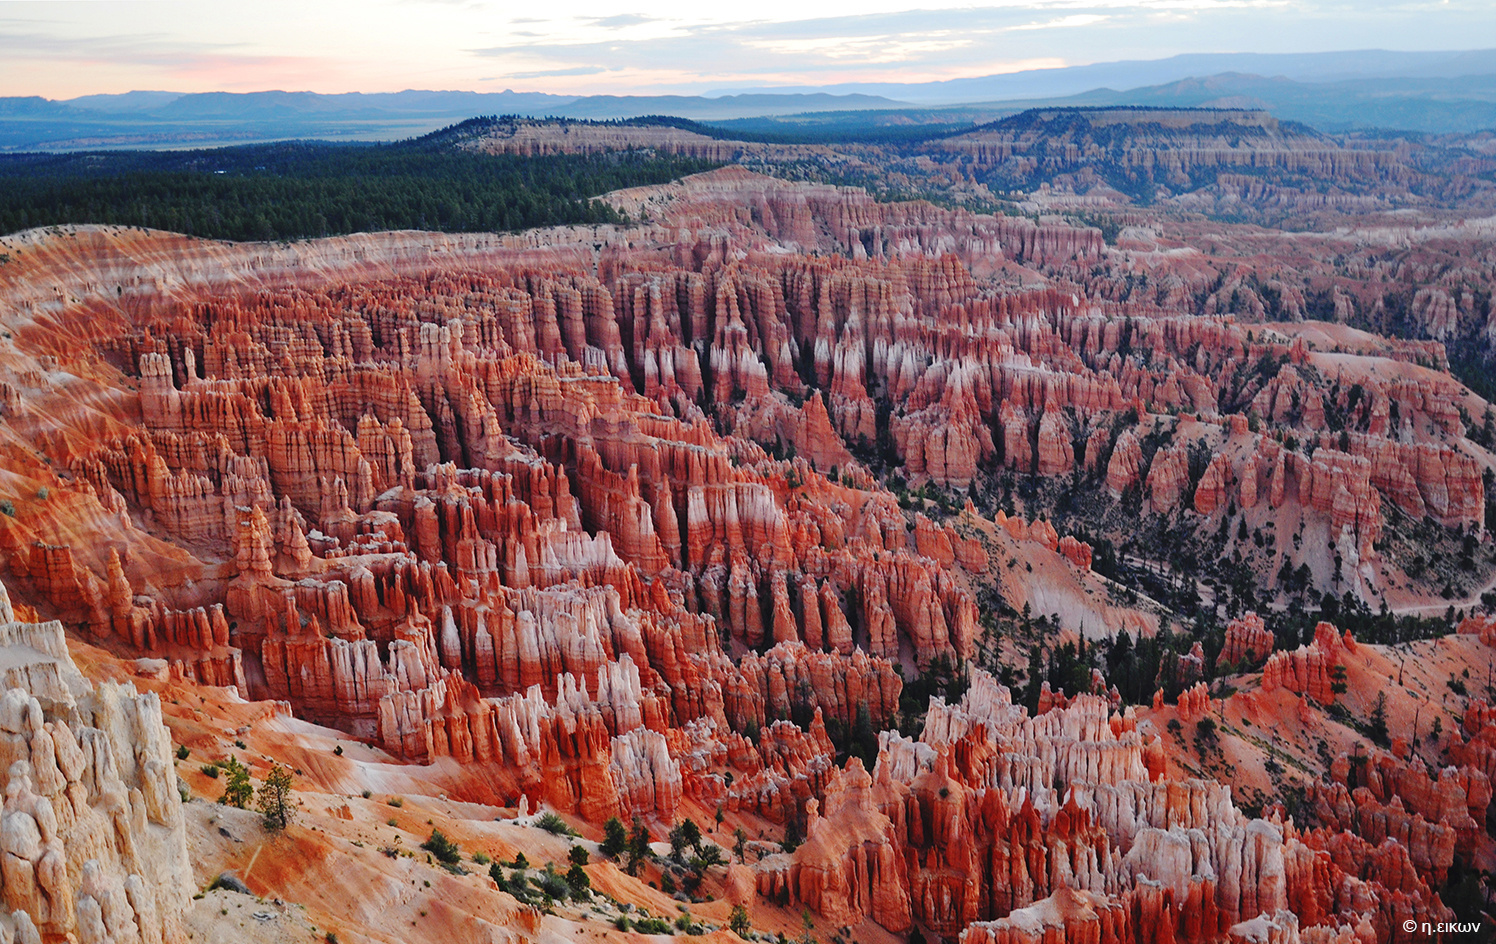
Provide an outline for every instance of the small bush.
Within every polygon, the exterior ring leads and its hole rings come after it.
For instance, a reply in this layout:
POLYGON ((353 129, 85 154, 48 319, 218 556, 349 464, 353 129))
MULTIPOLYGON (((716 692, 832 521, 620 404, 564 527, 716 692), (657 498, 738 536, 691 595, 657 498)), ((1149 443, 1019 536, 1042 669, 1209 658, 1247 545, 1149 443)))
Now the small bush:
POLYGON ((392 797, 387 800, 387 804, 392 807, 399 808, 403 807, 403 798, 397 797, 392 797))
POLYGON ((421 848, 431 853, 440 861, 449 865, 455 865, 461 861, 461 852, 457 844, 447 837, 438 829, 434 829, 429 839, 421 844, 421 848))
POLYGON ((0 500, 0 513, 10 517, 15 517, 15 507, 13 501, 7 499, 5 500, 0 500))
POLYGON ((372 796, 372 791, 366 789, 362 791, 362 796, 364 799, 368 799, 372 796))
POLYGON ((570 897, 571 889, 564 877, 554 871, 552 867, 549 866, 531 881, 544 894, 553 900, 564 901, 570 897))
POLYGON ((200 767, 201 773, 213 779, 217 779, 219 777, 220 769, 217 765, 211 764, 207 764, 200 767))
POLYGON ((334 751, 335 756, 343 756, 344 751, 342 745, 336 745, 334 751))
POLYGON ((487 865, 493 860, 484 852, 480 850, 476 852, 472 855, 472 861, 480 866, 487 865))
POLYGON ((555 812, 547 811, 535 819, 533 825, 553 835, 563 835, 573 837, 577 836, 576 832, 562 819, 555 812))
POLYGON ((507 878, 503 886, 506 891, 521 902, 527 903, 531 902, 531 886, 523 869, 515 869, 507 878))
POLYGON ((184 745, 179 745, 176 750, 175 755, 178 760, 186 760, 190 755, 190 750, 184 745))

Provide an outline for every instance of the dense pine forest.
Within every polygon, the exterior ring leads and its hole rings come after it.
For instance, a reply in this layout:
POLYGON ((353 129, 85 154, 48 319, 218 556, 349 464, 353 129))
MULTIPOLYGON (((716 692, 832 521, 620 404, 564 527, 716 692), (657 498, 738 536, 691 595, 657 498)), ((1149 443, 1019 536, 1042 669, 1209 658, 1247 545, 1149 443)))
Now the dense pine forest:
POLYGON ((378 230, 511 231, 542 225, 619 222, 616 211, 592 198, 618 188, 661 183, 714 166, 700 161, 632 153, 585 156, 512 157, 475 154, 452 149, 452 128, 425 137, 384 145, 290 142, 196 151, 124 151, 0 156, 0 233, 57 224, 88 223, 141 226, 228 240, 296 239, 378 230))

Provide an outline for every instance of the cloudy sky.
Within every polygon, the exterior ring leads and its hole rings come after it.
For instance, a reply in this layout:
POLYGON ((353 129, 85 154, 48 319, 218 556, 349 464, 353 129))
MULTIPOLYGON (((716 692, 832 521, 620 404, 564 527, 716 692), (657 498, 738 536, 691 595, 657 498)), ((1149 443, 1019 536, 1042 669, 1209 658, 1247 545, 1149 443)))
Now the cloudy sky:
POLYGON ((1496 48, 1496 4, 1491 0, 1009 0, 970 6, 879 0, 796 2, 765 0, 736 4, 652 0, 627 13, 626 0, 605 4, 560 0, 527 3, 463 0, 259 0, 255 2, 112 2, 0 0, 0 95, 62 97, 137 89, 184 91, 308 90, 326 92, 420 89, 517 90, 565 93, 697 93, 728 88, 938 80, 1123 59, 1154 59, 1185 52, 1301 52, 1373 48, 1422 50, 1496 48))

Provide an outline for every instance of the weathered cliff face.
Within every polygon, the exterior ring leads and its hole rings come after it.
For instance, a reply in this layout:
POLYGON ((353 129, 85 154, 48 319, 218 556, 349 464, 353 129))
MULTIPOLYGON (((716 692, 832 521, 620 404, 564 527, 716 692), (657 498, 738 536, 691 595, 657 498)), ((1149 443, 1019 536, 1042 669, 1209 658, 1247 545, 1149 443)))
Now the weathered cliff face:
POLYGON ((1354 649, 1355 643, 1348 632, 1343 635, 1331 624, 1322 621, 1316 628, 1313 641, 1292 651, 1278 651, 1270 655, 1263 669, 1262 690, 1270 692, 1280 687, 1305 696, 1323 705, 1333 704, 1335 698, 1336 670, 1343 649, 1354 649))
MULTIPOLYGON (((1098 181, 1122 191, 1176 194, 1192 208, 1244 209, 1281 214, 1330 207, 1349 210, 1381 208, 1391 193, 1404 194, 1420 174, 1405 152, 1390 146, 1352 147, 1303 127, 1282 125, 1267 112, 1247 109, 1064 109, 1037 109, 1001 119, 970 132, 931 143, 933 152, 959 156, 971 177, 996 188, 1040 191, 1029 202, 1064 206, 1067 199, 1085 207, 1072 189, 1086 188, 1097 201, 1098 181)), ((1418 308, 1441 311, 1441 298, 1421 298, 1418 308)))
POLYGON ((1244 667, 1261 662, 1272 653, 1275 641, 1273 634, 1266 629, 1264 621, 1254 612, 1249 612, 1227 624, 1223 649, 1220 656, 1221 661, 1230 665, 1244 667))
POLYGON ((0 936, 23 943, 68 939, 93 944, 122 941, 181 943, 187 939, 181 922, 192 885, 181 804, 173 765, 172 748, 157 698, 114 683, 89 684, 70 660, 61 624, 16 622, 5 589, 0 586, 0 646, 6 652, 0 698, 0 764, 4 798, 0 821, 0 888, 8 914, 0 914, 0 936))
POLYGON ((1444 821, 1468 821, 1471 801, 1489 803, 1489 788, 1471 793, 1453 773, 1437 792, 1396 777, 1389 757, 1352 807, 1343 787, 1327 788, 1318 829, 1307 836, 1279 816, 1254 820, 1234 807, 1228 787, 1203 780, 1158 780, 1145 763, 1145 736, 1136 731, 1133 713, 1109 713, 1105 699, 1087 695, 1035 718, 1011 704, 1007 690, 978 670, 959 705, 933 701, 919 740, 885 732, 871 777, 853 760, 826 786, 825 817, 812 805, 807 842, 790 855, 770 856, 755 866, 762 895, 805 904, 838 923, 870 917, 897 933, 912 923, 968 942, 1221 940, 1249 934, 1252 922, 1351 940, 1385 940, 1410 917, 1435 921, 1448 914, 1430 889, 1448 866, 1457 829, 1444 821), (1408 816, 1388 795, 1406 788, 1420 812, 1408 816), (1401 818, 1378 812, 1378 803, 1393 802, 1401 818), (1402 872, 1393 867, 1399 856, 1410 865, 1402 872))

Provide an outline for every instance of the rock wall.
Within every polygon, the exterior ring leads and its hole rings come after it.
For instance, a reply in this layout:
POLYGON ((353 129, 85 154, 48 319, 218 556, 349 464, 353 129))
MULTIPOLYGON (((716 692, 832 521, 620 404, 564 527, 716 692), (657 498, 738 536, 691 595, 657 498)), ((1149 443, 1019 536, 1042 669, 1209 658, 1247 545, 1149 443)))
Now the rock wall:
MULTIPOLYGON (((1455 828, 1425 824, 1424 816, 1379 817, 1376 804, 1401 782, 1383 765, 1366 801, 1352 808, 1331 789, 1320 802, 1356 821, 1341 824, 1327 811, 1317 830, 1307 835, 1279 815, 1255 820, 1232 806, 1229 787, 1205 780, 1159 780, 1144 761, 1146 745, 1132 712, 1110 713, 1105 699, 1087 694, 1035 718, 1012 704, 1007 690, 977 670, 959 705, 933 699, 919 740, 885 732, 871 776, 854 760, 836 773, 826 790, 825 817, 811 805, 808 841, 792 854, 771 856, 754 865, 761 895, 804 904, 839 924, 870 917, 897 934, 913 924, 966 942, 1248 940, 1257 925, 1302 931, 1316 940, 1388 940, 1407 919, 1438 921, 1449 915, 1419 872, 1434 880, 1449 857, 1455 828), (1363 835, 1359 823, 1377 823, 1363 835)), ((1470 792, 1456 792, 1451 774, 1445 815, 1467 818, 1470 792)), ((1432 809, 1434 799, 1426 789, 1413 803, 1432 809)))
POLYGON ((0 821, 0 890, 7 914, 0 914, 0 936, 23 943, 67 939, 89 944, 124 941, 181 943, 187 939, 181 921, 193 883, 187 858, 186 835, 173 764, 173 753, 157 696, 112 683, 89 685, 69 658, 61 623, 16 623, 4 588, 0 586, 0 643, 6 656, 0 698, 0 745, 4 800, 0 821))

